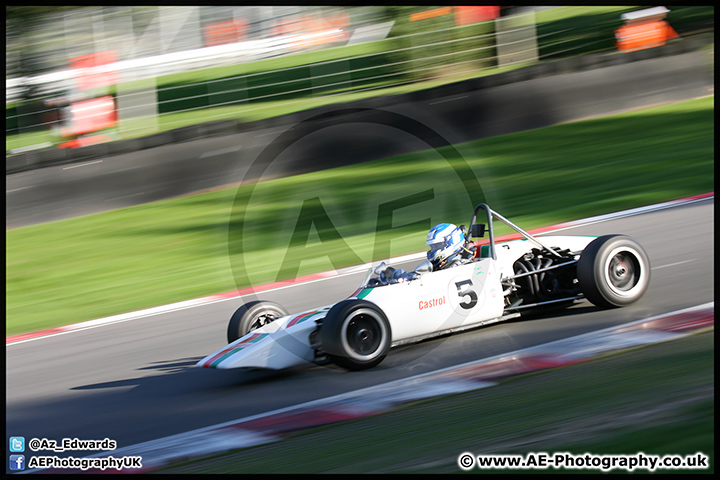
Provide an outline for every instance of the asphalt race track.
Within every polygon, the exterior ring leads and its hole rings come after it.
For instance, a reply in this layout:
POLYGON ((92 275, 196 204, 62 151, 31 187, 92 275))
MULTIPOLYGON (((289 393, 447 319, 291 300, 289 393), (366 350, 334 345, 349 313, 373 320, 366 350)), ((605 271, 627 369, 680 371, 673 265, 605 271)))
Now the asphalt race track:
MULTIPOLYGON (((646 249, 653 268, 649 290, 639 302, 625 309, 601 310, 584 301, 568 309, 547 316, 517 320, 393 350, 380 366, 364 372, 347 372, 335 367, 310 367, 281 372, 201 369, 192 367, 199 359, 225 345, 225 328, 232 313, 243 301, 238 298, 105 326, 27 341, 6 346, 6 437, 97 440, 108 438, 117 441, 118 448, 366 387, 425 372, 713 301, 713 220, 714 198, 686 205, 565 230, 563 234, 599 235, 620 232, 635 237, 646 249)), ((352 293, 364 274, 358 273, 263 293, 262 298, 281 302, 292 312, 333 303, 352 293)), ((81 456, 82 451, 55 454, 81 456)))

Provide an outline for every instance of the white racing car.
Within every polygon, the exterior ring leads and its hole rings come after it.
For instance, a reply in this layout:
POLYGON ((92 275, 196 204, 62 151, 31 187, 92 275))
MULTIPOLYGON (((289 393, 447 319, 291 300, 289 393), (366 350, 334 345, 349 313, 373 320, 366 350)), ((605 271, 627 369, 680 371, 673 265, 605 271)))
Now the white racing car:
POLYGON ((430 262, 424 261, 412 273, 394 269, 384 263, 368 272, 360 288, 348 298, 332 305, 290 315, 281 305, 266 301, 253 301, 242 306, 233 314, 228 327, 228 345, 198 362, 196 366, 225 369, 242 367, 280 369, 310 362, 321 364, 331 362, 353 371, 374 367, 384 359, 392 347, 519 317, 521 313, 551 305, 569 305, 584 297, 600 308, 620 307, 635 302, 647 289, 650 277, 650 265, 646 253, 636 241, 626 235, 586 236, 544 236, 540 239, 526 232, 484 204, 475 207, 466 237, 467 244, 475 247, 474 257, 463 265, 434 271, 430 262), (496 243, 493 228, 493 219, 499 220, 518 232, 520 238, 496 243), (475 223, 481 210, 485 218, 484 223, 475 223), (476 241, 486 235, 490 239, 476 241))

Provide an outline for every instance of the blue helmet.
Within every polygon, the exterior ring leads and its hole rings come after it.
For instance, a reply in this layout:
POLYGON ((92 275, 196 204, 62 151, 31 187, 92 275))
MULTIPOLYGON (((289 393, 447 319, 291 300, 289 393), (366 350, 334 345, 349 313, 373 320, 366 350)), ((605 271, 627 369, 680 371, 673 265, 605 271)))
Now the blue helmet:
POLYGON ((432 228, 428 233, 426 244, 429 249, 427 255, 428 260, 432 263, 434 268, 438 268, 441 264, 460 252, 463 248, 465 240, 463 232, 456 225, 448 223, 442 223, 432 228))

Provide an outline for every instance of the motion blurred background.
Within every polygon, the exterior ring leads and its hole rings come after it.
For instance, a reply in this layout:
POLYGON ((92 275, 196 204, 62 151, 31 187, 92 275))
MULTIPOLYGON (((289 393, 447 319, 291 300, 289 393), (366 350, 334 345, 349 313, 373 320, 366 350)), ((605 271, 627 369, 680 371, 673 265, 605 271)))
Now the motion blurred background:
MULTIPOLYGON (((7 332, 16 334, 249 287, 245 271, 252 272, 254 285, 419 251, 430 221, 462 223, 480 198, 526 229, 711 191, 713 164, 713 97, 642 116, 537 129, 570 119, 528 123, 525 136, 494 136, 516 117, 500 115, 515 111, 547 120, 568 97, 549 97, 522 86, 502 96, 488 87, 452 96, 452 86, 470 79, 576 59, 628 57, 628 51, 692 44, 703 64, 688 75, 681 68, 669 79, 630 87, 623 98, 616 99, 619 79, 598 77, 602 92, 571 83, 582 77, 548 75, 539 82, 567 92, 594 108, 605 100, 616 113, 638 98, 637 108, 662 99, 665 91, 680 91, 682 100, 708 95, 708 77, 713 76, 714 8, 698 6, 651 9, 644 7, 525 7, 503 6, 453 7, 300 7, 278 6, 218 7, 83 7, 6 6, 7 332), (246 169, 281 127, 288 128, 300 120, 274 118, 323 106, 417 92, 417 100, 405 101, 405 116, 424 110, 414 121, 453 125, 454 143, 469 174, 458 184, 458 168, 420 139, 387 125, 339 126, 308 136, 276 163, 279 178, 284 164, 300 165, 304 174, 260 183, 256 189, 238 189, 236 165, 246 169), (342 237, 318 244, 318 260, 304 259, 299 269, 281 269, 303 205, 308 205, 309 219, 331 218, 342 237), (162 147, 98 154, 82 169, 82 151, 143 141, 166 136, 162 147), (387 230, 379 229, 378 208, 415 195, 419 204, 399 209, 387 230), (224 121, 230 130, 194 140, 168 133, 224 121), (272 118, 258 132, 242 128, 253 121, 272 118), (482 191, 469 192, 467 178, 481 178, 482 191), (346 167, 313 172, 355 155, 346 167), (628 36, 641 42, 620 41, 624 27, 641 29, 628 36), (687 77, 698 87, 684 92, 687 77), (431 88, 448 84, 448 94, 431 88), (390 250, 376 248, 382 239, 390 250)), ((307 244, 314 244, 329 233, 316 223, 307 244)))
MULTIPOLYGON (((6 151, 11 154, 57 146, 70 147, 139 136, 198 123, 226 119, 254 120, 326 104, 382 94, 392 94, 453 82, 547 60, 617 49, 615 31, 623 25, 622 15, 639 9, 635 7, 509 7, 491 6, 465 7, 297 7, 283 6, 205 7, 121 6, 91 7, 7 6, 6 11, 6 151)), ((713 34, 713 7, 673 7, 666 18, 679 35, 713 34)))
MULTIPOLYGON (((431 223, 467 221, 478 197, 526 230, 714 191, 714 6, 677 6, 636 13, 648 6, 536 7, 504 6, 366 6, 360 7, 220 6, 6 6, 6 338, 13 339, 60 327, 223 293, 240 305, 236 290, 421 251, 431 223), (377 111, 402 115, 451 139, 439 147, 392 124, 328 116, 316 130, 297 125, 354 101, 377 111), (260 183, 240 186, 241 173, 279 138, 292 145, 260 183), (305 170, 281 176, 282 167, 299 165, 305 170), (356 161, 339 166, 329 160, 354 156, 356 161), (558 115, 578 103, 574 119, 558 115), (527 115, 543 122, 510 123, 527 115), (199 136, 180 135, 213 124, 199 136)), ((427 403, 364 423, 352 422, 273 446, 242 451, 220 467, 192 466, 185 473, 231 472, 408 471, 407 465, 453 457, 443 471, 457 471, 454 455, 480 444, 499 452, 516 441, 514 448, 602 453, 714 453, 713 332, 682 343, 665 342, 657 350, 636 349, 630 359, 607 358, 516 383, 427 403)), ((213 377, 189 367, 225 341, 226 316, 219 310, 185 311, 61 337, 71 347, 57 351, 40 341, 8 349, 7 435, 118 439, 127 445, 264 411, 271 402, 299 402, 391 379, 383 376, 436 368, 443 355, 407 354, 413 363, 381 371, 344 378, 333 370, 275 377, 213 377)), ((712 299, 712 252, 686 253, 711 242, 712 216, 678 222, 626 225, 672 254, 654 275, 648 302, 610 315, 619 323, 712 299)), ((542 331, 575 332, 609 320, 585 304, 578 312, 521 324, 507 323, 449 343, 445 352, 471 357, 508 351, 523 341, 539 342, 542 331)), ((296 311, 337 301, 334 289, 315 285, 311 298, 296 298, 296 311)))

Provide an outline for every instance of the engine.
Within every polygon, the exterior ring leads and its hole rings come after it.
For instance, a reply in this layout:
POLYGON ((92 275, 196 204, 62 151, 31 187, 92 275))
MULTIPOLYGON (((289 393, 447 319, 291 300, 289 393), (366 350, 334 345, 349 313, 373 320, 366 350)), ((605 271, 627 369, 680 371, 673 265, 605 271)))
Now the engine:
POLYGON ((555 255, 546 250, 534 249, 527 253, 513 264, 514 275, 503 280, 506 296, 506 308, 510 309, 546 303, 554 303, 561 300, 571 300, 581 294, 576 275, 576 255, 567 250, 554 249, 560 256, 555 255))

